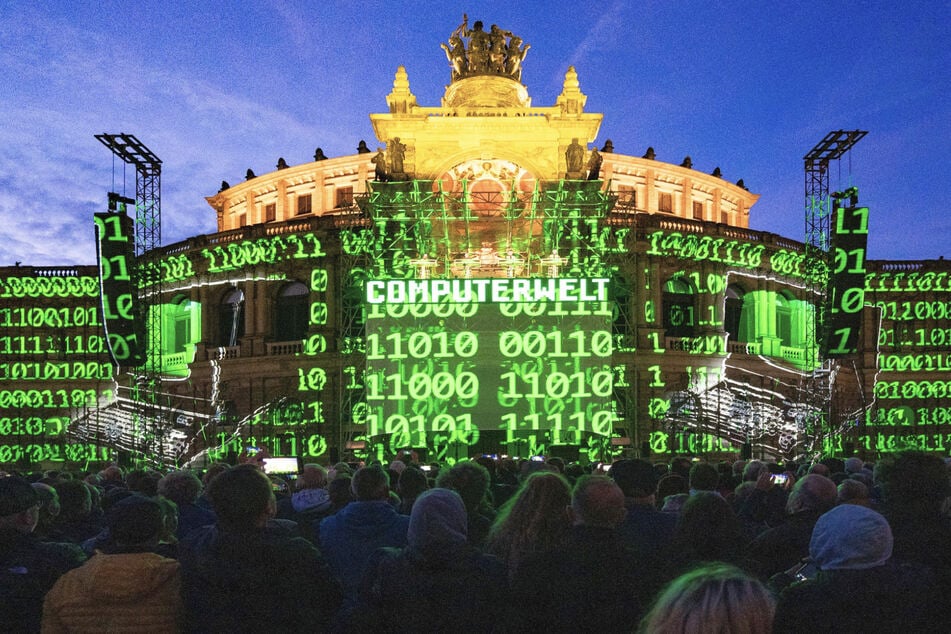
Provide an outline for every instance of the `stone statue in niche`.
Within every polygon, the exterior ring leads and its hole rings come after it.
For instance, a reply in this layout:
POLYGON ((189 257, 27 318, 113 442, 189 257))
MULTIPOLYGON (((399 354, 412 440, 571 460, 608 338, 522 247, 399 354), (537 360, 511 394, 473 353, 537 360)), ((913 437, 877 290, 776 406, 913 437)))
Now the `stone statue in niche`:
POLYGON ((584 147, 579 144, 577 138, 573 138, 572 143, 568 146, 565 154, 567 167, 566 179, 580 180, 583 176, 582 172, 584 164, 584 159, 585 151, 584 147))
POLYGON ((389 155, 389 174, 393 179, 400 180, 405 176, 404 167, 404 162, 406 145, 400 142, 400 137, 395 137, 388 142, 387 154, 389 155))
POLYGON ((388 180, 386 166, 386 157, 382 148, 379 148, 376 154, 371 161, 375 167, 375 175, 374 177, 377 182, 385 182, 388 180))
POLYGON ((587 163, 588 174, 587 175, 587 180, 598 180, 603 159, 597 149, 593 147, 587 163))

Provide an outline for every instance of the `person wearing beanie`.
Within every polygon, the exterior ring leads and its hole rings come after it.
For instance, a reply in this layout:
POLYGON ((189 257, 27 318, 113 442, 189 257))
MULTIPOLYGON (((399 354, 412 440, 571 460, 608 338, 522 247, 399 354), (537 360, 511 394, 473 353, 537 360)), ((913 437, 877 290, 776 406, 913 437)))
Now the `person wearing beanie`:
POLYGON ((934 580, 928 570, 911 564, 899 564, 892 561, 893 541, 892 531, 886 519, 879 513, 865 506, 846 504, 836 507, 822 515, 815 524, 809 548, 810 556, 818 570, 814 578, 795 583, 780 593, 774 624, 774 633, 795 632, 929 632, 945 631, 947 624, 942 618, 947 597, 936 597, 930 589, 934 580))
POLYGON ((33 534, 37 524, 42 500, 38 492, 24 479, 14 476, 0 477, 0 628, 5 632, 39 632, 44 596, 62 574, 80 565, 86 558, 82 551, 77 545, 41 541, 33 534))
POLYGON ((178 562, 154 553, 164 529, 162 507, 154 500, 136 493, 119 501, 110 508, 106 518, 109 535, 108 544, 81 567, 62 576, 46 596, 43 612, 43 632, 174 632, 179 631, 182 611, 179 566, 178 562))
POLYGON ((507 606, 506 568, 499 558, 481 552, 468 542, 468 522, 466 506, 458 493, 450 489, 437 488, 424 491, 416 500, 410 515, 406 548, 380 548, 370 560, 348 631, 386 630, 394 623, 418 623, 421 628, 441 632, 457 629, 474 632, 498 632, 499 625, 504 622, 507 606))

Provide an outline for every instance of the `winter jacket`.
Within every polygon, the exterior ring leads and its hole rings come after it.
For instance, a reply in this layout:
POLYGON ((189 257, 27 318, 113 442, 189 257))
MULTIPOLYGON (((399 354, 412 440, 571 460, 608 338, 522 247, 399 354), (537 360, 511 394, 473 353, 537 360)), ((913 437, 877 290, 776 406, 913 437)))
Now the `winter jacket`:
POLYGON ((238 530, 215 525, 197 529, 179 544, 179 560, 182 572, 182 590, 185 603, 185 632, 214 632, 319 632, 327 630, 332 617, 339 607, 341 598, 339 588, 319 551, 308 541, 294 535, 282 524, 272 520, 265 528, 238 530))
POLYGON ((85 555, 76 544, 42 542, 32 535, 22 533, 12 529, 0 529, 0 629, 6 634, 13 634, 21 632, 34 632, 39 631, 44 597, 61 575, 85 562, 85 555))
POLYGON ((143 632, 158 633, 178 631, 182 609, 180 594, 179 562, 153 553, 137 553, 109 554, 98 553, 82 566, 63 575, 48 593, 44 603, 42 626, 42 633, 75 632, 143 632))
POLYGON ((319 546, 334 573, 342 583, 346 604, 351 606, 355 599, 358 587, 370 558, 377 548, 386 547, 400 548, 406 545, 410 518, 397 512, 389 502, 385 501, 359 501, 350 503, 336 514, 324 519, 319 525, 319 546))

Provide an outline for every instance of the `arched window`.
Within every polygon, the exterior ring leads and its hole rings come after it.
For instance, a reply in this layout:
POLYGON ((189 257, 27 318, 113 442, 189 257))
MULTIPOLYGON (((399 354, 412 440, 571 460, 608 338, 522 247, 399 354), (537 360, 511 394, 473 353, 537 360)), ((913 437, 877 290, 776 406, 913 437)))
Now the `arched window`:
POLYGON ((233 288, 224 295, 219 308, 219 332, 218 345, 229 347, 238 345, 238 339, 244 335, 244 294, 242 290, 233 288))
POLYGON ((672 277, 665 283, 663 293, 663 324, 666 337, 686 337, 695 335, 696 319, 696 312, 693 287, 681 277, 672 277))
POLYGON ((742 287, 732 284, 726 288, 725 300, 724 328, 729 336, 729 341, 734 342, 747 342, 749 334, 744 326, 742 316, 745 292, 742 287))
POLYGON ((273 319, 275 337, 276 341, 298 341, 305 338, 308 325, 308 310, 309 290, 305 284, 296 281, 284 285, 280 290, 275 306, 274 321, 273 319))
POLYGON ((776 335, 780 340, 782 346, 788 347, 793 345, 793 324, 792 320, 793 312, 793 298, 784 291, 776 294, 776 335))
POLYGON ((200 333, 201 313, 201 308, 200 304, 191 300, 186 295, 179 295, 174 298, 171 305, 162 307, 165 317, 166 330, 163 336, 163 347, 167 353, 177 353, 186 351, 188 345, 196 343, 200 339, 200 335, 196 336, 196 331, 200 333))

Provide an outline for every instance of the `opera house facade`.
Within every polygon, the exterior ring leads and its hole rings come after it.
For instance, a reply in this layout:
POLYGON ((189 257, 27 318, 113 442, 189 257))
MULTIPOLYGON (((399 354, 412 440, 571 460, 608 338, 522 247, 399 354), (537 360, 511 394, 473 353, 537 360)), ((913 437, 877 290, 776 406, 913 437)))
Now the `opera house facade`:
POLYGON ((250 448, 320 462, 389 456, 406 447, 426 452, 431 460, 452 461, 482 454, 554 455, 599 462, 620 455, 752 455, 782 457, 890 451, 911 446, 943 452, 950 444, 951 268, 943 261, 848 263, 865 278, 854 316, 860 321, 855 348, 833 355, 824 343, 831 273, 802 240, 749 229, 758 195, 720 175, 694 171, 689 158, 665 163, 648 147, 628 155, 599 135, 603 115, 588 112, 578 73, 569 67, 554 105, 534 106, 521 76, 525 45, 514 34, 456 31, 445 48, 452 78, 439 105, 417 104, 408 72, 399 66, 383 112, 370 115, 377 144, 359 143, 356 153, 290 166, 281 158, 275 170, 223 187, 206 201, 217 218, 217 232, 156 248, 139 259, 151 273, 137 290, 150 335, 142 338, 144 363, 126 366, 111 363, 97 266, 0 268, 1 463, 107 460, 120 456, 179 464, 232 457, 250 448))

